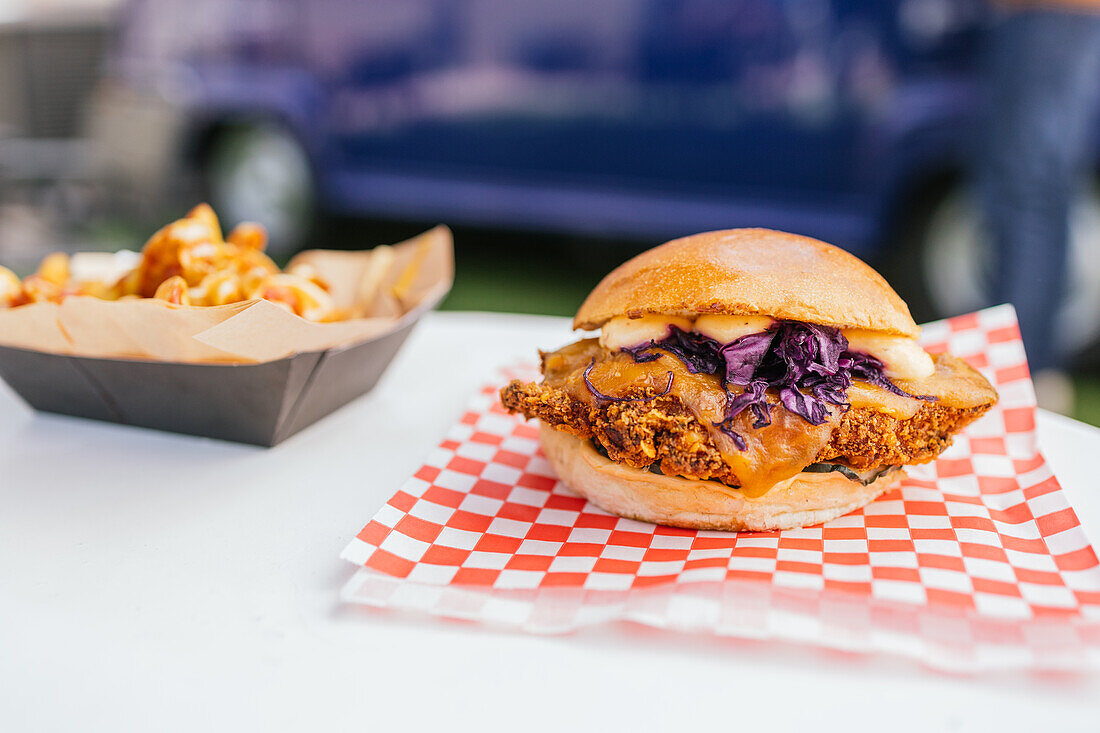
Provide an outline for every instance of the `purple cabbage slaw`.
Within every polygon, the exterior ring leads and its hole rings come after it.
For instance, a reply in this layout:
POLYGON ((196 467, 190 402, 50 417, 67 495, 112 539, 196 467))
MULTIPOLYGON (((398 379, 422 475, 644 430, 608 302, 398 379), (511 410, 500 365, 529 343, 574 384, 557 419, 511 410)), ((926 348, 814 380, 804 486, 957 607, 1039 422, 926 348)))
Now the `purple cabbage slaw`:
MULTIPOLYGON (((771 425, 771 405, 765 396, 768 389, 776 390, 783 406, 814 426, 828 420, 830 405, 848 410, 847 391, 853 380, 859 379, 899 395, 925 400, 936 400, 933 396, 910 395, 884 376, 884 363, 868 354, 848 349, 848 341, 839 329, 792 320, 774 322, 766 331, 746 335, 726 345, 696 332, 687 332, 671 324, 666 338, 622 349, 640 364, 659 359, 656 349, 668 351, 680 359, 691 373, 703 373, 719 375, 727 400, 723 420, 715 424, 742 450, 748 449, 744 437, 732 429, 732 420, 747 408, 752 413, 754 430, 771 425), (730 386, 743 387, 742 393, 731 392, 730 386)), ((669 385, 663 394, 667 394, 673 384, 670 373, 669 385)), ((587 379, 586 384, 600 397, 587 379)))

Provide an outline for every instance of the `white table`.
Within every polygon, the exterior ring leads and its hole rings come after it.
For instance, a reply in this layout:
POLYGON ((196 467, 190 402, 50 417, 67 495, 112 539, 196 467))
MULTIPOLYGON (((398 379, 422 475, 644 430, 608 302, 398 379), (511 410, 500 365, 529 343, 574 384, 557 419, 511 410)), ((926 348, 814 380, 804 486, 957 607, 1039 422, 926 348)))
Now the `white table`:
MULTIPOLYGON (((539 637, 340 605, 337 591, 355 569, 337 555, 459 415, 468 396, 496 367, 571 339, 566 319, 484 314, 438 314, 425 318, 374 392, 274 449, 262 449, 33 413, 0 386, 0 731, 370 730, 499 728, 624 730, 689 724, 697 730, 800 727, 804 730, 995 730, 1062 731, 1100 729, 1100 678, 948 677, 903 660, 844 656, 789 645, 689 637, 618 624, 563 637, 539 637)), ((1044 412, 1039 421, 1042 445, 1091 537, 1100 537, 1100 503, 1088 459, 1100 452, 1100 431, 1044 412)))

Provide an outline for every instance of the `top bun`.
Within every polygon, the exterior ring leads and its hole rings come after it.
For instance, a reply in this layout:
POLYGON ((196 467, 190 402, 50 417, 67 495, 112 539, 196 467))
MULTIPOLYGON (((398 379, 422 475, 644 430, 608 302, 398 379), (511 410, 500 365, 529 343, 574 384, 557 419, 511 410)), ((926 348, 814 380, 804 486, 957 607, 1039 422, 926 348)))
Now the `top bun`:
POLYGON ((616 316, 638 317, 655 314, 693 317, 702 314, 763 315, 842 328, 859 328, 915 338, 920 332, 906 305, 882 276, 856 257, 836 247, 811 238, 767 229, 733 229, 698 234, 671 241, 640 254, 611 271, 588 296, 574 318, 574 328, 594 331, 616 316))

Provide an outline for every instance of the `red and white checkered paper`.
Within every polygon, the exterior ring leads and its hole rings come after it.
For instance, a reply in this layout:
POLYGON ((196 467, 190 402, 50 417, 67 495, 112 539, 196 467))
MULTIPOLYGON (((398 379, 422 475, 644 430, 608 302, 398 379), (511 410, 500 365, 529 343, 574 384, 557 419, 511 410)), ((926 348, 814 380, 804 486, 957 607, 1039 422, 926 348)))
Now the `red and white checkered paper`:
POLYGON ((734 533, 672 529, 612 516, 572 494, 556 478, 537 445, 537 426, 505 413, 496 394, 506 377, 538 377, 531 368, 511 369, 476 395, 463 416, 413 477, 387 502, 342 553, 344 558, 362 567, 342 591, 347 601, 517 627, 534 632, 564 632, 600 622, 628 620, 661 628, 760 639, 771 638, 855 651, 899 653, 938 667, 959 670, 1001 668, 1100 669, 1100 565, 1074 513, 1036 445, 1034 395, 1013 309, 1003 306, 924 326, 923 342, 931 352, 949 350, 982 371, 1000 391, 1000 404, 956 438, 953 446, 932 464, 907 469, 911 478, 864 509, 817 527, 770 533, 734 533))

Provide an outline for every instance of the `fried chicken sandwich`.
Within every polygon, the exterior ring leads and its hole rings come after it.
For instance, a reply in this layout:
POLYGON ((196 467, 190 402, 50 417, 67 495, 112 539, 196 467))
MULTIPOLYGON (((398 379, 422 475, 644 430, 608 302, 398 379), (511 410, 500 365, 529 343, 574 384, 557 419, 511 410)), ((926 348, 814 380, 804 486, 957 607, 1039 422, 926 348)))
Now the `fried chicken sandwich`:
POLYGON ((974 368, 949 354, 930 355, 915 341, 920 332, 905 304, 880 275, 853 255, 814 239, 765 229, 739 229, 705 233, 675 240, 638 255, 608 274, 584 301, 574 320, 574 328, 601 333, 542 355, 542 383, 512 382, 501 391, 502 404, 511 412, 541 420, 541 447, 563 483, 605 510, 629 518, 685 528, 763 531, 815 525, 862 507, 901 482, 904 465, 931 461, 951 443, 953 436, 996 404, 997 392, 974 368))

